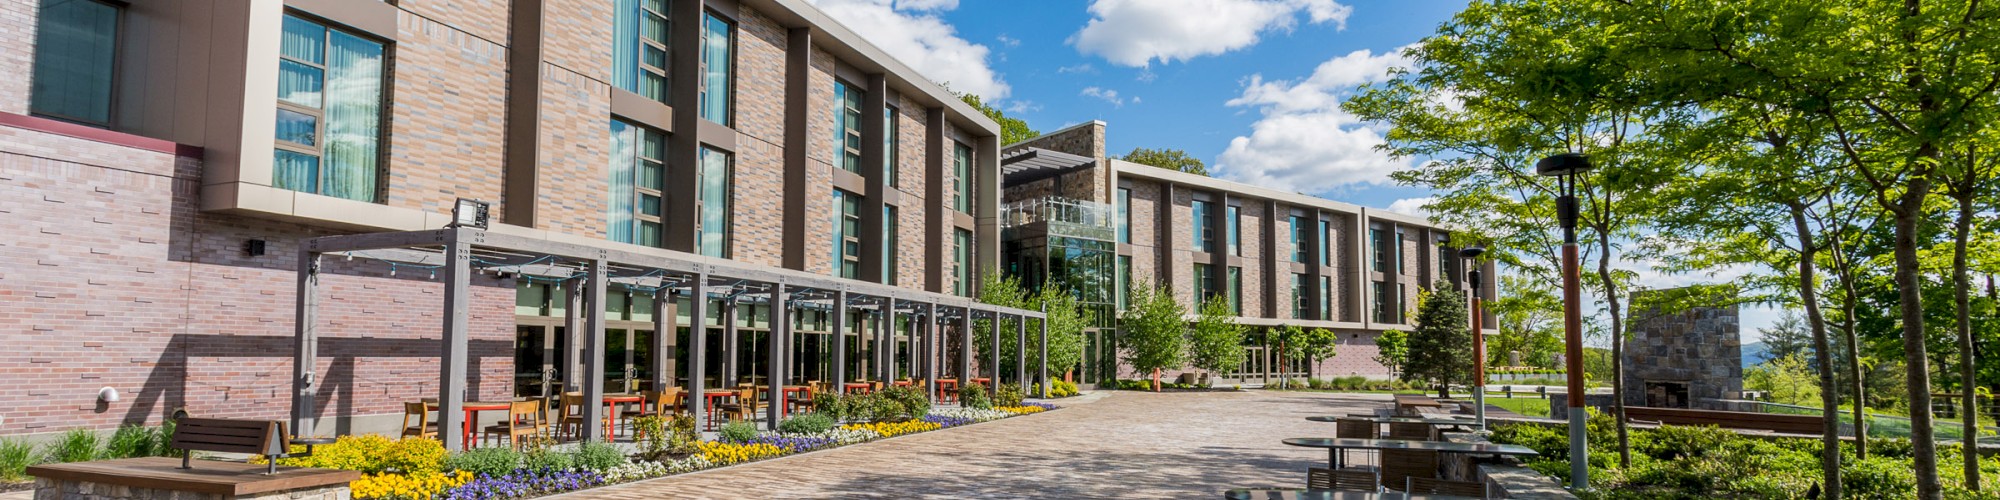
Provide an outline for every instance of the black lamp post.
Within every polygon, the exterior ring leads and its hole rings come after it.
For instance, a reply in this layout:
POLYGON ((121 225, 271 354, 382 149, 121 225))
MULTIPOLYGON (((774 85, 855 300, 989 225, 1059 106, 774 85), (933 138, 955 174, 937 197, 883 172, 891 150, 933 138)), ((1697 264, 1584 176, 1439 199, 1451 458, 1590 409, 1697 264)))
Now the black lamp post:
POLYGON ((1559 192, 1557 205, 1560 224, 1564 234, 1562 251, 1564 307, 1565 352, 1567 373, 1567 400, 1571 446, 1572 490, 1588 490, 1588 471, 1585 398, 1582 331, 1580 308, 1580 283, 1576 226, 1579 214, 1576 196, 1577 182, 1575 176, 1592 168, 1587 156, 1581 153, 1563 153, 1544 158, 1536 164, 1537 175, 1557 177, 1559 192))
POLYGON ((1480 245, 1469 245, 1458 252, 1468 265, 1467 277, 1470 287, 1471 304, 1469 324, 1471 329, 1473 342, 1473 372, 1474 376, 1473 389, 1476 425, 1482 430, 1486 428, 1484 388, 1487 382, 1485 366, 1486 355, 1483 334, 1481 303, 1481 274, 1477 259, 1486 250, 1480 245))

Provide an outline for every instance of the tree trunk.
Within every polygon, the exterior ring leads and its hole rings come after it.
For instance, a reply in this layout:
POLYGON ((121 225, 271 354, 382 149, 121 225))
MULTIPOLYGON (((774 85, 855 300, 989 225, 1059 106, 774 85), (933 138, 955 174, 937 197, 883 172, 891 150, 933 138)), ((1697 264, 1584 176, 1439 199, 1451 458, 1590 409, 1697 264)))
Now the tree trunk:
POLYGON ((1158 368, 1154 368, 1152 372, 1152 388, 1153 392, 1161 392, 1161 370, 1158 368))
POLYGON ((1856 291, 1850 261, 1842 253, 1841 240, 1837 237, 1829 241, 1833 246, 1833 262, 1836 267, 1836 274, 1844 291, 1842 299, 1843 328, 1849 350, 1847 368, 1849 372, 1854 406, 1852 412, 1855 428, 1857 458, 1868 459, 1868 424, 1865 411, 1866 391, 1860 357, 1862 352, 1859 344, 1856 291))
POLYGON ((1613 280, 1609 264, 1611 248, 1609 231, 1599 231, 1600 252, 1598 256, 1598 273, 1604 284, 1607 309, 1611 317, 1610 321, 1612 357, 1613 416, 1616 422, 1620 468, 1630 467, 1630 457, 1629 438, 1625 414, 1623 370, 1623 361, 1624 325, 1622 321, 1621 303, 1617 285, 1613 280))
POLYGON ((1798 282, 1800 296, 1813 338, 1814 357, 1820 377, 1823 422, 1821 459, 1824 477, 1824 499, 1839 500, 1842 496, 1838 395, 1825 320, 1819 307, 1815 263, 1818 244, 1807 221, 1804 204, 1793 204, 1790 209, 1799 245, 1798 282))
MULTIPOLYGON (((1975 211, 1973 206, 1977 176, 1976 170, 1967 170, 1965 182, 1952 192, 1958 207, 1954 236, 1953 275, 1956 325, 1960 355, 1959 363, 1963 406, 1960 411, 1964 433, 1962 441, 1964 447, 1963 458, 1965 485, 1971 491, 1980 491, 1980 474, 1977 438, 1979 428, 1976 408, 1977 400, 1976 391, 1977 387, 1975 349, 1970 320, 1970 289, 1972 285, 1969 278, 1967 249, 1971 222, 1975 211)), ((1977 165, 1968 157, 1968 168, 1977 165)))
POLYGON ((1895 282, 1898 288, 1902 323, 1902 340, 1906 366, 1906 389, 1910 396, 1911 444, 1918 499, 1942 500, 1942 487, 1939 481, 1930 392, 1931 384, 1927 352, 1924 310, 1922 302, 1920 266, 1916 241, 1921 224, 1922 204, 1931 189, 1930 179, 1918 175, 1898 198, 1892 211, 1894 223, 1895 282))

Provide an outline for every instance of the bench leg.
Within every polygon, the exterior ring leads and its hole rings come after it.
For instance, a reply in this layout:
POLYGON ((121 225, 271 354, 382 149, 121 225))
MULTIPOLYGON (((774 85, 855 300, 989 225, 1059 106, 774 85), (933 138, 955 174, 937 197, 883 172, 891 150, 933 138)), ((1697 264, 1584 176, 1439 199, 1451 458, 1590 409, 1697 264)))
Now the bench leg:
POLYGON ((187 469, 191 469, 191 451, 183 450, 183 460, 182 464, 180 468, 185 470, 187 469))

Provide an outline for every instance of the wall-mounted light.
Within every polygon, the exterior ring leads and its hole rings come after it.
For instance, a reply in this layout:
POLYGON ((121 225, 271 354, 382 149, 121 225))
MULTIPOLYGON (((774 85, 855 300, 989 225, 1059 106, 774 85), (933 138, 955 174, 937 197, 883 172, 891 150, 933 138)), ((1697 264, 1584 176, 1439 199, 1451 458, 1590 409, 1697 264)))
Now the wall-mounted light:
POLYGON ((120 394, 115 388, 106 386, 101 388, 98 394, 98 399, 100 402, 113 403, 120 401, 120 394))
POLYGON ((466 227, 478 229, 488 229, 489 215, 490 203, 474 199, 458 198, 453 210, 453 222, 447 227, 466 227))

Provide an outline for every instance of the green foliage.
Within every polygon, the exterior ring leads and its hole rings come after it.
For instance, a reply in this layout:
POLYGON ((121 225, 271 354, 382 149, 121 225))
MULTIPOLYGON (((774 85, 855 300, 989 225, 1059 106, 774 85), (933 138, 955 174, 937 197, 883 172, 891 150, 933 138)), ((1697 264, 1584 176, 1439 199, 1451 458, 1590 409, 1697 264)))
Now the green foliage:
POLYGON ((1339 343, 1339 335, 1323 328, 1305 329, 1296 325, 1288 325, 1277 331, 1278 343, 1281 353, 1285 358, 1307 361, 1309 378, 1319 364, 1327 358, 1336 357, 1339 343))
POLYGON ((38 461, 32 445, 22 439, 16 438, 0 438, 0 482, 18 482, 28 480, 24 470, 38 461))
POLYGON ((1119 344, 1125 362, 1141 373, 1148 373, 1157 369, 1163 370, 1180 368, 1186 363, 1187 339, 1186 310, 1174 297, 1170 289, 1135 286, 1131 292, 1128 308, 1120 324, 1122 330, 1119 344))
POLYGON ((1245 349, 1243 345, 1248 328, 1234 322, 1235 314, 1225 296, 1216 295, 1203 302, 1192 328, 1187 329, 1188 362, 1194 367, 1214 374, 1234 370, 1243 363, 1245 349))
POLYGON ((682 413, 677 415, 669 422, 668 429, 670 433, 666 451, 670 453, 692 453, 697 451, 697 445, 701 437, 696 428, 696 421, 691 413, 682 413))
MULTIPOLYGON (((1061 380, 1055 380, 1049 389, 1048 394, 1050 398, 1057 398, 1070 397, 1079 394, 1079 390, 1075 384, 1061 380)), ((1031 384, 1030 394, 1041 394, 1041 384, 1031 384)))
POLYGON ((837 422, 846 419, 846 413, 845 400, 838 394, 827 392, 815 393, 812 399, 815 411, 829 417, 837 422))
POLYGON ((1495 300, 1484 302, 1484 306, 1497 317, 1497 325, 1486 325, 1497 328, 1498 334, 1492 336, 1487 346, 1489 366, 1505 366, 1510 364, 1510 353, 1519 352, 1522 365, 1554 369, 1557 356, 1564 350, 1561 327, 1561 303, 1550 283, 1510 274, 1500 276, 1500 296, 1495 300))
POLYGON ((1400 374, 1399 369, 1407 364, 1409 359, 1409 333, 1398 330, 1387 330, 1378 335, 1374 340, 1378 353, 1373 360, 1389 369, 1392 374, 1400 374))
POLYGON ((1409 358, 1400 378, 1405 381, 1428 383, 1441 389, 1448 384, 1470 384, 1473 357, 1471 333, 1466 323, 1468 312, 1464 295, 1446 282, 1439 281, 1419 303, 1414 332, 1409 336, 1409 358))
POLYGON ((622 464, 630 463, 624 454, 614 445, 600 441, 588 441, 579 445, 573 454, 573 462, 575 466, 589 471, 602 472, 622 464))
POLYGON ((882 398, 892 404, 897 419, 918 419, 928 414, 931 407, 930 401, 926 393, 911 386, 897 386, 887 388, 880 392, 882 398))
POLYGON ((1007 117, 998 109, 984 103, 979 96, 967 93, 958 94, 960 99, 1001 125, 1001 144, 1012 144, 1038 137, 1041 133, 1032 129, 1023 120, 1007 117))
POLYGON ((637 440, 642 456, 655 459, 666 452, 671 436, 668 431, 668 419, 660 415, 648 415, 634 419, 633 424, 634 428, 641 437, 637 440))
POLYGON ((1782 358, 1774 359, 1746 370, 1743 382, 1746 390, 1766 391, 1775 402, 1794 405, 1821 407, 1821 392, 1817 372, 1811 369, 1802 354, 1796 352, 1782 358))
POLYGON ((758 433, 756 423, 745 421, 732 421, 723 425, 718 432, 720 441, 732 443, 743 443, 755 438, 758 433))
POLYGON ((986 386, 982 384, 971 383, 966 380, 960 389, 959 397, 961 406, 976 409, 990 409, 994 406, 988 395, 986 386))
POLYGON ((45 461, 57 463, 65 463, 91 461, 99 458, 101 451, 102 439, 95 431, 80 428, 67 431, 57 440, 47 444, 44 451, 45 461))
POLYGON ((835 419, 818 411, 797 415, 780 422, 779 429, 782 433, 795 434, 814 434, 828 431, 837 425, 835 419))
POLYGON ((1347 376, 1322 379, 1311 378, 1301 379, 1282 379, 1272 381, 1265 389, 1282 390, 1355 391, 1401 391, 1415 388, 1411 384, 1397 380, 1380 380, 1359 376, 1347 376))
POLYGON ((537 447, 526 452, 522 457, 522 467, 529 470, 538 471, 552 471, 569 470, 575 467, 575 463, 571 454, 562 452, 546 447, 537 447))
POLYGON ((1198 175, 1206 176, 1210 175, 1202 161, 1178 149, 1162 149, 1136 148, 1131 152, 1123 156, 1123 160, 1146 165, 1198 175))
POLYGON ((127 425, 118 428, 107 442, 101 458, 108 459, 116 459, 153 456, 152 453, 159 448, 157 442, 160 437, 157 429, 148 427, 127 425))
POLYGON ((993 397, 993 405, 996 407, 1011 407, 1020 406, 1024 398, 1017 384, 1000 384, 999 387, 993 397))
POLYGON ((444 460, 443 469, 449 471, 464 471, 479 475, 494 477, 502 476, 519 469, 522 461, 522 455, 509 448, 493 447, 489 448, 476 448, 453 454, 444 460))
MULTIPOLYGON (((1085 342, 1084 331, 1094 321, 1066 286, 1045 286, 1031 294, 1016 278, 988 273, 983 281, 976 300, 987 304, 1047 312, 1047 363, 1052 372, 1060 374, 1080 366, 1085 342)), ((994 320, 983 319, 974 321, 974 344, 977 366, 990 366, 994 354, 993 337, 994 320)), ((1001 321, 998 325, 1000 329, 998 355, 1002 367, 1014 367, 1020 331, 1013 321, 1001 321)), ((1035 358, 1042 351, 1040 325, 1030 320, 1026 342, 1027 366, 1038 366, 1042 361, 1035 358)))
MULTIPOLYGON (((1096 321, 1080 304, 1075 295, 1063 287, 1044 286, 1023 308, 1044 311, 1047 315, 1047 363, 1051 373, 1058 374, 1065 373, 1081 366, 1086 341, 1084 330, 1096 321)), ((1039 333, 1031 332, 1030 342, 1039 342, 1039 333)), ((1035 349, 1036 345, 1031 343, 1030 350, 1035 349)))
POLYGON ((178 457, 183 452, 172 447, 172 441, 177 428, 177 420, 169 418, 163 420, 162 425, 158 427, 152 444, 154 448, 148 452, 148 456, 165 457, 178 457))

